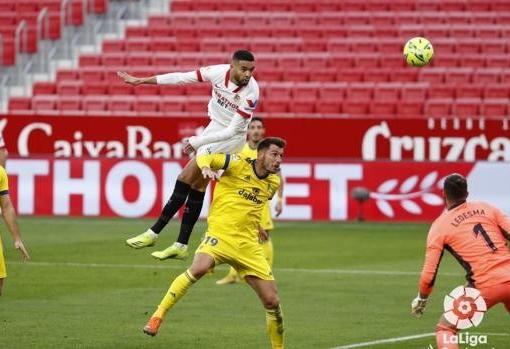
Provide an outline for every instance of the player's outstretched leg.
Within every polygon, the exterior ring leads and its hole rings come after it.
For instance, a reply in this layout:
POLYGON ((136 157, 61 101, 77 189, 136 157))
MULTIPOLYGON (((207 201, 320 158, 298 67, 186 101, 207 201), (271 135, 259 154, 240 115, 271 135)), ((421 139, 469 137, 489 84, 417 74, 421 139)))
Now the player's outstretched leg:
POLYGON ((196 178, 200 176, 200 171, 194 160, 190 160, 177 179, 174 190, 170 198, 164 207, 158 219, 152 227, 143 233, 127 240, 126 244, 131 247, 136 248, 141 248, 154 245, 158 235, 182 206, 185 202, 191 189, 191 185, 196 178))
POLYGON ((197 253, 191 267, 174 279, 169 288, 166 294, 159 305, 157 309, 143 328, 143 332, 148 335, 152 336, 156 335, 163 320, 166 314, 186 293, 189 288, 212 268, 214 267, 214 259, 209 255, 202 253, 197 253))
POLYGON ((223 278, 219 280, 216 281, 216 284, 219 285, 224 285, 237 283, 241 281, 241 280, 238 274, 234 268, 232 267, 230 267, 228 274, 223 278))
POLYGON ((195 224, 199 218, 203 204, 206 189, 209 181, 207 179, 199 178, 193 183, 188 195, 184 210, 183 216, 181 222, 180 232, 177 240, 174 244, 162 251, 157 251, 150 254, 157 259, 162 260, 170 258, 179 259, 185 259, 188 255, 187 249, 189 240, 195 224))
POLYGON ((266 323, 268 334, 270 338, 272 349, 284 349, 284 328, 283 315, 279 301, 277 289, 275 281, 263 280, 257 277, 251 275, 246 277, 246 281, 255 291, 259 297, 266 311, 266 323))
POLYGON ((442 349, 459 349, 457 342, 459 341, 452 339, 457 336, 458 330, 450 325, 443 316, 436 327, 436 339, 438 347, 442 349))

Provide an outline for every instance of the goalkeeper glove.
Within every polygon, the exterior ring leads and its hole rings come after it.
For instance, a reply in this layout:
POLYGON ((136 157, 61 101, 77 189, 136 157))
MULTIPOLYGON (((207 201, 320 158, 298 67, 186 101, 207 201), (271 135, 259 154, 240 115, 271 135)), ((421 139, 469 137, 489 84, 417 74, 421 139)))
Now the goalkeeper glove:
POLYGON ((417 317, 421 317, 423 315, 427 302, 427 298, 421 298, 419 294, 412 302, 411 307, 411 313, 417 317))

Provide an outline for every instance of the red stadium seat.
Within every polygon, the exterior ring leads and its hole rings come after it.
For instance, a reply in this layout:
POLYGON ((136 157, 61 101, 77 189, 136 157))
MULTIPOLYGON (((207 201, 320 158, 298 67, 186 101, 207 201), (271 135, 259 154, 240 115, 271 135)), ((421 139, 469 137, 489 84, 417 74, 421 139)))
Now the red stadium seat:
POLYGON ((411 100, 402 100, 397 104, 396 108, 397 108, 396 112, 398 116, 407 117, 419 117, 424 114, 423 113, 424 105, 423 101, 411 100))
POLYGON ((428 82, 432 85, 439 84, 443 83, 444 81, 445 74, 447 70, 443 68, 430 68, 428 69, 424 69, 424 70, 420 72, 420 76, 419 80, 423 82, 428 82))
POLYGON ((311 84, 303 86, 299 86, 299 85, 292 88, 292 97, 296 100, 315 100, 317 97, 321 85, 317 83, 318 84, 311 84))
POLYGON ((34 110, 39 112, 52 111, 56 109, 56 105, 57 97, 55 96, 51 96, 43 95, 41 96, 37 96, 33 97, 32 102, 32 107, 34 110))
POLYGON ((105 111, 106 109, 106 97, 100 96, 87 96, 83 98, 82 103, 82 109, 86 111, 90 111, 94 112, 99 111, 105 111))
POLYGON ((486 99, 509 99, 510 97, 510 85, 499 85, 493 86, 489 85, 484 88, 483 97, 486 99))
POLYGON ((343 113, 350 115, 364 115, 368 114, 369 103, 368 101, 352 100, 348 99, 343 102, 342 109, 343 113))
POLYGON ((279 83, 277 84, 272 84, 268 86, 265 88, 266 98, 275 99, 290 99, 292 91, 292 83, 279 83))
POLYGON ((342 101, 345 96, 345 92, 348 88, 348 83, 323 83, 321 88, 319 92, 320 100, 327 101, 342 101))
POLYGON ((407 102, 423 102, 426 98, 429 85, 424 83, 419 84, 406 84, 402 85, 401 90, 401 99, 402 103, 407 102))
POLYGON ((163 113, 168 113, 183 112, 185 108, 186 101, 185 98, 175 99, 176 98, 172 99, 165 98, 160 101, 159 106, 159 110, 163 113))
POLYGON ((394 102, 400 99, 400 94, 401 84, 397 83, 380 83, 375 86, 373 98, 378 101, 392 101, 394 102))
POLYGON ((480 115, 487 117, 500 117, 509 115, 508 106, 508 99, 485 99, 481 106, 480 115))
POLYGON ((38 95, 45 94, 43 95, 55 94, 56 92, 56 87, 55 83, 39 82, 38 82, 34 84, 33 89, 33 93, 34 95, 38 95))
POLYGON ((481 99, 475 98, 464 98, 456 100, 453 106, 453 115, 461 117, 477 117, 479 114, 479 107, 481 103, 481 99))
POLYGON ((453 100, 451 99, 430 99, 425 102, 424 111, 424 115, 431 117, 442 117, 446 116, 451 115, 453 100))
POLYGON ((346 99, 350 101, 370 101, 372 98, 373 92, 375 85, 374 83, 351 83, 348 87, 346 94, 346 99))
POLYGON ((500 77, 501 73, 501 69, 496 68, 492 68, 490 69, 478 69, 475 73, 473 77, 473 81, 474 83, 483 84, 498 84, 499 82, 500 77))
POLYGON ((114 95, 112 96, 121 95, 130 95, 134 94, 134 87, 131 85, 121 82, 117 83, 112 83, 108 84, 107 89, 109 95, 114 95))
POLYGON ((158 97, 156 96, 140 96, 134 101, 133 106, 133 110, 140 113, 155 112, 159 111, 159 105, 160 101, 158 97))
POLYGON ((316 102, 315 107, 316 112, 322 114, 337 114, 341 113, 341 108, 342 106, 341 101, 327 100, 321 100, 316 102))
POLYGON ((446 72, 445 76, 445 80, 447 83, 460 84, 471 83, 474 72, 475 71, 471 68, 458 68, 456 69, 452 69, 446 72))
POLYGON ((369 113, 374 115, 378 115, 382 116, 387 115, 394 115, 396 112, 396 101, 394 100, 378 100, 376 101, 372 101, 370 104, 369 109, 369 113))
POLYGON ((195 113, 199 115, 204 115, 206 113, 209 97, 205 96, 197 96, 189 98, 188 98, 187 102, 185 106, 185 111, 191 112, 195 113))
POLYGON ((288 112, 289 108, 288 104, 288 100, 264 100, 266 101, 262 101, 262 111, 266 113, 274 113, 272 114, 284 113, 288 112))
POLYGON ((81 110, 81 97, 77 96, 67 96, 65 97, 61 97, 57 99, 57 109, 61 111, 77 111, 81 110))
POLYGON ((9 100, 9 111, 26 110, 30 110, 31 108, 31 99, 27 97, 11 97, 9 100))
POLYGON ((159 95, 160 90, 158 85, 139 85, 141 86, 136 86, 134 89, 134 94, 140 96, 155 96, 159 95))
POLYGON ((465 85, 460 85, 456 87, 456 98, 481 98, 483 94, 483 86, 481 85, 473 85, 467 84, 465 85))
POLYGON ((453 85, 436 85, 432 83, 428 91, 428 98, 435 99, 453 98, 455 97, 456 87, 453 85))
POLYGON ((97 82, 89 82, 85 84, 83 84, 82 89, 82 93, 86 95, 93 95, 102 96, 106 95, 107 91, 107 84, 106 84, 101 81, 97 82))
POLYGON ((75 96, 80 95, 82 91, 82 87, 83 83, 81 81, 65 80, 58 83, 57 88, 56 90, 57 94, 64 96, 75 96))
POLYGON ((294 99, 293 101, 289 103, 289 111, 294 113, 309 114, 313 114, 315 111, 315 100, 309 99, 310 100, 303 99, 305 100, 299 100, 294 99))
POLYGON ((108 101, 107 105, 107 109, 110 111, 132 111, 134 102, 133 98, 128 96, 112 96, 108 101))

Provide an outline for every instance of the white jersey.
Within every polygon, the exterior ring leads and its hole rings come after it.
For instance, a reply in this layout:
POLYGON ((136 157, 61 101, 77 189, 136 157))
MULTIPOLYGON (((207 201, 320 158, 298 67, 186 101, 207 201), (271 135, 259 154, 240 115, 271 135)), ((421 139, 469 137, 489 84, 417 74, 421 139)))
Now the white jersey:
POLYGON ((252 76, 247 86, 238 86, 230 80, 230 65, 227 64, 209 66, 200 68, 195 71, 183 73, 172 73, 156 76, 157 84, 167 84, 174 85, 194 83, 206 81, 212 83, 212 95, 208 105, 208 115, 214 123, 223 126, 224 130, 220 130, 202 136, 189 138, 191 145, 196 149, 204 145, 224 141, 236 136, 245 136, 248 124, 259 99, 259 88, 257 83, 252 76))

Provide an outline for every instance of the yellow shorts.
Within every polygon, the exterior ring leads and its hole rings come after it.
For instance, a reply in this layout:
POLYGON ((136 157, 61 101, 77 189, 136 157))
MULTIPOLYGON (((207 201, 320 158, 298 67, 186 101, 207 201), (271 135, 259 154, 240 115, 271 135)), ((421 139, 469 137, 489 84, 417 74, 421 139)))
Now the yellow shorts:
POLYGON ((3 252, 3 247, 1 237, 0 239, 0 278, 5 278, 7 275, 6 267, 3 252))
POLYGON ((270 205, 270 201, 267 201, 263 210, 262 211, 260 226, 265 230, 272 230, 274 229, 274 225, 273 223, 271 209, 270 205))
POLYGON ((242 279, 249 275, 257 277, 263 280, 274 280, 273 274, 270 266, 265 257, 262 247, 257 241, 253 241, 246 239, 241 239, 235 240, 231 238, 226 239, 221 237, 221 235, 216 235, 210 232, 206 232, 202 241, 195 253, 204 253, 210 255, 214 260, 216 265, 226 263, 232 266, 237 272, 242 279))

